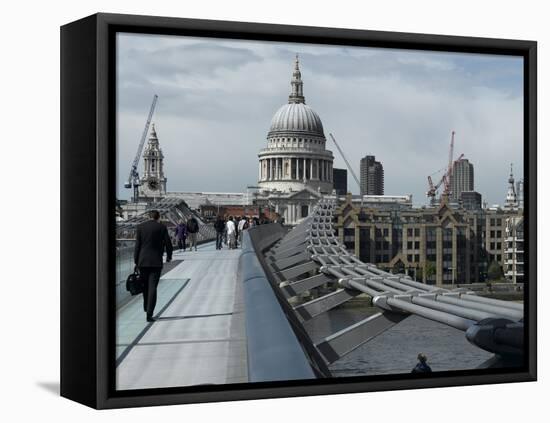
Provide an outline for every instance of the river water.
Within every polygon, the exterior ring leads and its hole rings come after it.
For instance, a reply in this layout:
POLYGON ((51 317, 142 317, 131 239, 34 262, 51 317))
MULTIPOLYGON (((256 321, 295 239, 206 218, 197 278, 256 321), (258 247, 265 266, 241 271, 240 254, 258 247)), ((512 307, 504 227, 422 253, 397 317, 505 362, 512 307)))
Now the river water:
MULTIPOLYGON (((331 365, 330 369, 335 377, 400 373, 410 373, 417 362, 417 356, 420 351, 427 355, 429 364, 433 371, 440 371, 474 369, 490 358, 491 354, 472 345, 467 341, 464 332, 417 316, 410 316, 377 337, 361 346, 331 365)), ((347 326, 379 311, 378 309, 368 306, 357 306, 332 310, 330 313, 324 313, 306 324, 306 328, 315 342, 347 326)))

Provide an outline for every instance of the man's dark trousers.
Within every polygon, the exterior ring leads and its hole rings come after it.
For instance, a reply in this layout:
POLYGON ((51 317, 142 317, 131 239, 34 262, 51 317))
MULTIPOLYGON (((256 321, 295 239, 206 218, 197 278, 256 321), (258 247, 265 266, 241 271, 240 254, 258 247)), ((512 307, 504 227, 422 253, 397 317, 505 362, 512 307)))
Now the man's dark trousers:
POLYGON ((223 233, 224 232, 216 232, 216 248, 218 249, 222 249, 223 233))
POLYGON ((157 296, 157 287, 160 279, 161 273, 162 268, 158 267, 140 267, 140 274, 144 282, 143 297, 144 311, 146 312, 147 318, 152 318, 156 304, 157 296))

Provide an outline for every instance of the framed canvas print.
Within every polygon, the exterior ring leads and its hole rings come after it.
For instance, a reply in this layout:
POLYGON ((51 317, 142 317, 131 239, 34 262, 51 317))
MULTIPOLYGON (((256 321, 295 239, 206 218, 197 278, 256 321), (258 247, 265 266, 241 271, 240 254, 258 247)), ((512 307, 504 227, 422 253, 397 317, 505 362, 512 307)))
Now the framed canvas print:
POLYGON ((536 42, 106 14, 97 14, 61 27, 61 270, 61 395, 92 407, 104 408, 528 381, 536 380, 536 42))

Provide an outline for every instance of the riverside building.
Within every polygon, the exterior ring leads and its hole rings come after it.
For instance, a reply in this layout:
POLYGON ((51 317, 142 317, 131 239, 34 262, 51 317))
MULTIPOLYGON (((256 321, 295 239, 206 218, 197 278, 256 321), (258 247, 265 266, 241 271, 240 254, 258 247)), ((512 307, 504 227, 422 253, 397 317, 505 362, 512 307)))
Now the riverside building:
POLYGON ((409 208, 399 207, 376 207, 366 204, 362 206, 348 196, 338 209, 336 225, 340 241, 362 261, 375 264, 383 269, 398 273, 405 273, 418 280, 428 284, 447 285, 481 282, 486 281, 488 265, 495 260, 504 270, 508 259, 505 252, 510 250, 505 242, 509 237, 506 232, 506 226, 510 219, 521 216, 521 211, 516 210, 494 209, 467 210, 460 207, 455 208, 447 203, 436 207, 409 208))

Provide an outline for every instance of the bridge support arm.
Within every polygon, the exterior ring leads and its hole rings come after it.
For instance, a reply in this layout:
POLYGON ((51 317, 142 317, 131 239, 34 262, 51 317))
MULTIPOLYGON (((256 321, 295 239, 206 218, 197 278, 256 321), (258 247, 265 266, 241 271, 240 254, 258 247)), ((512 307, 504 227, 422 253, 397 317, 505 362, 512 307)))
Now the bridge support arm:
POLYGON ((375 314, 325 338, 322 342, 315 344, 327 362, 328 365, 338 360, 360 346, 376 337, 404 319, 408 317, 408 315, 386 312, 375 314))

